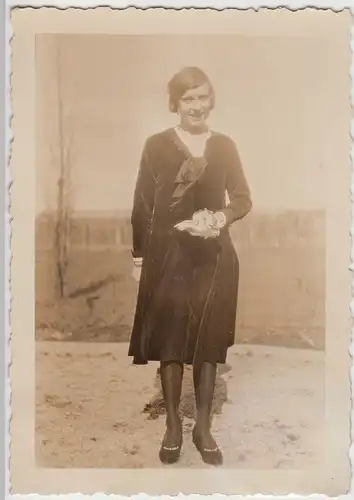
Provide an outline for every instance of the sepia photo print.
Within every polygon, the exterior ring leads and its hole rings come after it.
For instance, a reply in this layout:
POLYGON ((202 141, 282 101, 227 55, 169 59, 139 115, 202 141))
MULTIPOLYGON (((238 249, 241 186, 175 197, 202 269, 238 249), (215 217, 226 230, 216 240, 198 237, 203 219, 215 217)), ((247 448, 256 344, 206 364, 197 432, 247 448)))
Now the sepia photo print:
MULTIPOLYGON (((24 221, 31 221, 33 302, 27 301, 33 324, 33 464, 45 480, 28 477, 28 483, 46 493, 86 492, 123 493, 344 493, 349 483, 349 305, 349 216, 350 143, 349 14, 326 11, 164 11, 54 10, 44 8, 31 12, 19 10, 14 18, 14 139, 25 137, 24 125, 16 127, 16 105, 22 121, 31 113, 31 151, 14 173, 14 267, 18 252, 25 251, 24 221), (25 68, 31 66, 31 110, 25 96, 25 68), (31 22, 31 62, 24 62, 31 22), (123 478, 120 486, 109 479, 111 473, 123 478), (33 164, 33 181, 22 171, 33 164), (172 29, 157 28, 158 20, 172 29), (26 210, 27 196, 34 199, 26 210)), ((14 321, 14 368, 20 381, 19 334, 14 321)), ((14 464, 19 460, 21 442, 15 439, 14 464)), ((23 491, 19 472, 12 473, 19 493, 23 491)), ((14 381, 14 404, 24 407, 14 381)), ((20 303, 12 309, 21 330, 20 303)))

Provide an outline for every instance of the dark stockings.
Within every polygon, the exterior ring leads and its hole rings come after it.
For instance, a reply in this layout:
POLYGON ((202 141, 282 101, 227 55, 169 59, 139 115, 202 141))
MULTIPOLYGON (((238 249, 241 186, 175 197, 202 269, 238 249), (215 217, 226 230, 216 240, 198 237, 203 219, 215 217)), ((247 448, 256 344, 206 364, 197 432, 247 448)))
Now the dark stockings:
POLYGON ((197 411, 197 417, 194 432, 197 437, 205 448, 210 449, 215 449, 217 446, 215 441, 211 434, 211 413, 216 377, 216 365, 208 362, 204 362, 193 367, 193 373, 197 411))
POLYGON ((176 362, 163 362, 160 366, 160 374, 166 414, 166 424, 167 428, 164 440, 164 446, 171 447, 180 445, 182 437, 182 426, 179 414, 179 408, 181 396, 183 373, 183 364, 176 362))
MULTIPOLYGON (((207 361, 193 367, 193 374, 196 400, 197 412, 196 424, 193 430, 193 440, 203 459, 207 463, 219 466, 222 462, 222 455, 211 433, 211 414, 216 376, 216 365, 207 361)), ((178 460, 182 441, 182 425, 179 414, 183 374, 183 365, 177 362, 161 363, 160 372, 163 394, 167 417, 166 418, 166 431, 160 451, 160 458, 163 463, 173 463, 178 460)))

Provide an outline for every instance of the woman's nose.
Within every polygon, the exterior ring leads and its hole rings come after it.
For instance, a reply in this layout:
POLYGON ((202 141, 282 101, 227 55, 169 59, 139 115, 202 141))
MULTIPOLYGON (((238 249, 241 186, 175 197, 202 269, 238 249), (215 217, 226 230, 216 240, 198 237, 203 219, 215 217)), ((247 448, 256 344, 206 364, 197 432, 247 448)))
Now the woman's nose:
POLYGON ((194 111, 198 111, 202 109, 202 103, 201 105, 200 101, 193 101, 191 104, 191 109, 194 111))

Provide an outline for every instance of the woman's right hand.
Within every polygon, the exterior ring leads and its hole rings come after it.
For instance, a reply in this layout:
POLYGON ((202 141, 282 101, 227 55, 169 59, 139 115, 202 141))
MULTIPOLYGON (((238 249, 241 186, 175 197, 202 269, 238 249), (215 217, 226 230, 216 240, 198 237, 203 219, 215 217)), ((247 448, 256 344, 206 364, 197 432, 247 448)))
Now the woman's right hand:
POLYGON ((140 281, 141 273, 141 267, 139 267, 134 265, 131 276, 132 276, 135 281, 138 282, 140 281))
POLYGON ((133 257, 133 261, 134 265, 131 276, 132 276, 135 281, 139 282, 140 280, 142 266, 143 262, 143 258, 139 257, 133 257))

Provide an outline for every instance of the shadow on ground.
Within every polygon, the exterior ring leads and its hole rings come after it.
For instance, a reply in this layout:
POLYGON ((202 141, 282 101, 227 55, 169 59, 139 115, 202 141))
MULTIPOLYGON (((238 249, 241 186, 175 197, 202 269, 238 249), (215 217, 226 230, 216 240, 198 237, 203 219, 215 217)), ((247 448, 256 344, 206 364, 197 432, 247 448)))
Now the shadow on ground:
MULTIPOLYGON (((185 367, 180 409, 181 417, 182 418, 196 419, 196 410, 194 389, 193 382, 193 372, 191 367, 185 367)), ((212 416, 221 414, 223 405, 228 402, 227 389, 227 382, 221 377, 232 369, 229 364, 218 366, 212 411, 212 416)), ((148 415, 148 420, 154 420, 165 414, 165 409, 160 378, 159 369, 157 369, 155 379, 155 387, 157 391, 156 393, 144 407, 142 411, 148 415)))

